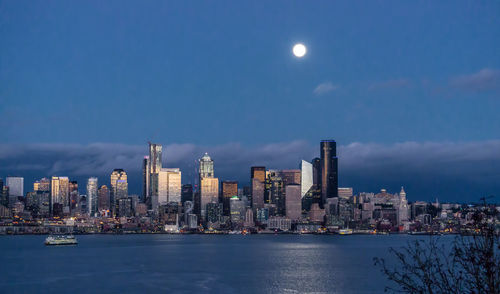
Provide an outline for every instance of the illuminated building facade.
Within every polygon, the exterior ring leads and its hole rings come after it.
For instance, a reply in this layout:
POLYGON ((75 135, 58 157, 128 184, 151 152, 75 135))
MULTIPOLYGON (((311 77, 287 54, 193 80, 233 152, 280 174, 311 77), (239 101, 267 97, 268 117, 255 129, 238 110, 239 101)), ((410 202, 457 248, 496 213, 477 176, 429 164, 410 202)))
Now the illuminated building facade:
POLYGON ((338 197, 338 160, 336 154, 336 142, 333 140, 323 140, 320 144, 321 166, 321 190, 322 204, 323 206, 328 198, 334 198, 338 197))
POLYGON ((94 216, 98 211, 98 180, 96 177, 92 177, 87 180, 87 199, 88 203, 87 205, 88 213, 92 216, 94 216))

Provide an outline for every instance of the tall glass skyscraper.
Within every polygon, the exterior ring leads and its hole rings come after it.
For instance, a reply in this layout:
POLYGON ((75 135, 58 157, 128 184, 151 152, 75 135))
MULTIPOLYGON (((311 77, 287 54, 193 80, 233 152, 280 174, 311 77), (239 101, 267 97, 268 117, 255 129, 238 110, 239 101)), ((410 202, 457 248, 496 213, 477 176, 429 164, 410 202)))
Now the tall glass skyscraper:
POLYGON ((301 170, 301 198, 303 198, 313 185, 313 165, 310 163, 302 159, 300 168, 301 170))
POLYGON ((321 177, 321 191, 322 205, 326 203, 327 198, 333 198, 338 197, 338 160, 336 154, 336 142, 333 140, 324 140, 320 143, 321 177))
POLYGON ((146 202, 151 209, 153 204, 154 203, 158 203, 159 174, 161 170, 162 166, 162 145, 149 142, 149 156, 147 166, 148 171, 146 177, 147 177, 145 181, 147 186, 148 191, 147 193, 146 202))
POLYGON ((88 202, 87 207, 88 211, 91 216, 94 216, 95 214, 98 210, 98 180, 96 177, 92 177, 88 179, 87 184, 87 200, 88 202))

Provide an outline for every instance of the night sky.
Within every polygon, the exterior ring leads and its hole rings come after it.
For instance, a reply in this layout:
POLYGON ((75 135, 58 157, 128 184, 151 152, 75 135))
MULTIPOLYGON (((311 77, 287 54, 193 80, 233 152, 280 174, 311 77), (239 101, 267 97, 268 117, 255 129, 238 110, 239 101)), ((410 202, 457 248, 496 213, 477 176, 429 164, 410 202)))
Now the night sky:
POLYGON ((109 174, 115 168, 125 168, 130 175, 130 191, 141 192, 141 158, 147 154, 147 140, 164 145, 164 166, 182 168, 184 183, 193 182, 195 160, 208 151, 215 161, 215 174, 221 179, 249 182, 250 165, 258 164, 277 169, 298 168, 301 159, 309 160, 319 155, 319 140, 334 138, 339 146, 340 186, 352 186, 356 192, 375 192, 383 188, 395 193, 404 185, 410 200, 475 201, 486 195, 500 195, 500 1, 459 1, 448 1, 251 1, 73 1, 0 1, 0 177, 11 175, 25 176, 25 191, 30 191, 32 180, 45 176, 67 176, 79 180, 83 194, 85 178, 98 175, 100 184, 109 184, 109 174), (307 45, 308 54, 299 60, 290 50, 297 41, 307 45))

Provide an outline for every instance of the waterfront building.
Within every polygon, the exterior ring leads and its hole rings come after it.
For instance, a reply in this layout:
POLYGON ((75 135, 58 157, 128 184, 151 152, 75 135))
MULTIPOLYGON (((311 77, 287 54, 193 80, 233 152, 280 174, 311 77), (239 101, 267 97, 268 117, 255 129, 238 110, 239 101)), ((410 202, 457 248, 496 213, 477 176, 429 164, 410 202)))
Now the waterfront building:
POLYGON ((95 216, 95 215, 98 211, 98 180, 96 177, 92 177, 87 180, 87 199, 88 203, 87 206, 88 212, 90 216, 95 216))
POLYGON ((333 140, 323 140, 320 144, 321 166, 321 180, 322 206, 326 203, 327 198, 333 198, 338 197, 338 160, 336 154, 336 142, 333 140))
POLYGON ((313 185, 313 165, 310 163, 302 159, 300 167, 301 175, 301 184, 300 182, 301 188, 301 198, 304 198, 306 194, 310 191, 313 185))
POLYGON ((265 207, 261 208, 257 208, 256 211, 256 221, 260 224, 267 224, 267 222, 269 218, 269 209, 268 207, 265 207))
POLYGON ((22 177, 7 177, 6 179, 6 183, 5 185, 9 187, 9 195, 19 197, 17 196, 24 197, 24 178, 22 177))
POLYGON ((253 227, 255 226, 254 219, 254 214, 252 209, 251 208, 247 208, 245 214, 245 219, 244 226, 247 227, 253 227))
POLYGON ((107 186, 106 185, 102 185, 98 190, 98 200, 97 209, 102 212, 103 211, 108 211, 109 213, 110 207, 110 192, 107 186))
POLYGON ((206 204, 206 220, 209 225, 207 225, 207 227, 212 226, 216 226, 221 222, 222 218, 222 213, 223 209, 222 204, 213 202, 206 204))
POLYGON ((220 201, 223 205, 223 215, 228 216, 230 215, 230 199, 234 196, 238 196, 238 185, 236 181, 223 181, 221 187, 221 197, 220 201))
POLYGON ((193 186, 190 184, 184 184, 183 186, 182 184, 181 198, 181 202, 184 203, 187 201, 193 201, 193 186))
POLYGON ((309 212, 309 220, 312 222, 323 222, 324 220, 325 214, 325 210, 320 208, 319 204, 317 203, 313 203, 309 212))
POLYGON ((287 231, 291 230, 291 220, 285 217, 275 216, 269 218, 267 228, 271 230, 276 230, 287 231))
POLYGON ((195 214, 188 214, 188 220, 187 224, 189 229, 194 229, 198 228, 198 216, 195 214))
POLYGON ((285 202, 286 210, 285 208, 286 213, 286 217, 294 221, 298 221, 301 217, 302 212, 301 191, 301 186, 296 184, 290 184, 286 185, 285 202))

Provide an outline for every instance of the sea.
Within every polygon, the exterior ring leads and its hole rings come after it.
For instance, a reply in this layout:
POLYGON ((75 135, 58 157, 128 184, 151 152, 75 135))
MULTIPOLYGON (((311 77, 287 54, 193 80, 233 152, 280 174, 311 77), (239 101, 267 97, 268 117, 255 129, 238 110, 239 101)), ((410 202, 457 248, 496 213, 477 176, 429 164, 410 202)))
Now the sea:
POLYGON ((53 247, 44 245, 45 236, 37 235, 0 236, 0 293, 217 293, 382 293, 389 282, 374 264, 373 257, 382 257, 391 263, 395 258, 387 252, 390 247, 400 248, 408 242, 426 236, 394 235, 270 235, 187 235, 143 234, 139 235, 77 235, 79 245, 53 247))

